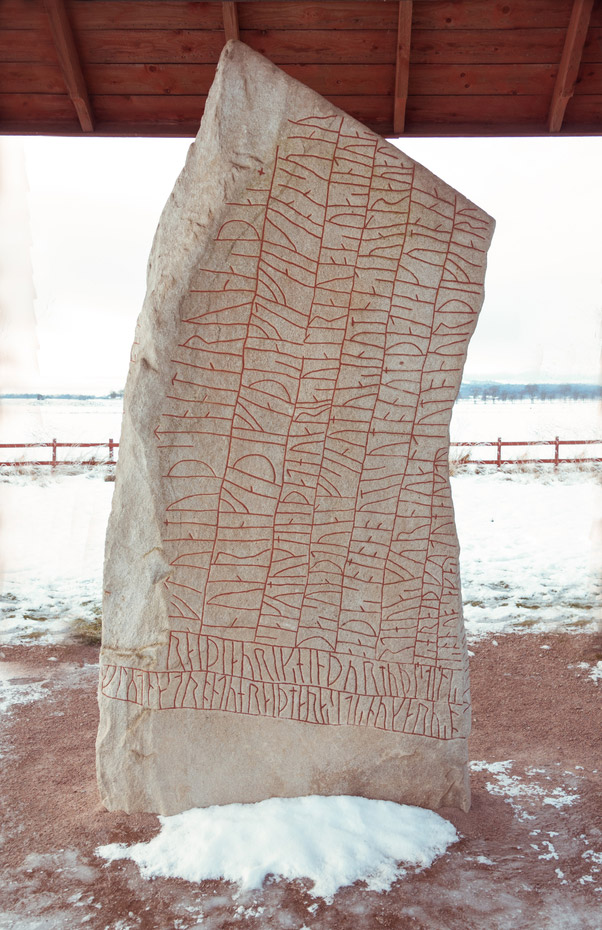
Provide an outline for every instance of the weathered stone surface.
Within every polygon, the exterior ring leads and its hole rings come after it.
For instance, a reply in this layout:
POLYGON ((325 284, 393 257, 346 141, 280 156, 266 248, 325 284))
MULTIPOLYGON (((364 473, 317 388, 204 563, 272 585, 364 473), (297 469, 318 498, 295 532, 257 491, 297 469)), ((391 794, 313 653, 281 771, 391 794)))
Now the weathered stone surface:
POLYGON ((447 469, 449 419, 482 298, 485 258, 494 223, 487 215, 407 156, 239 43, 229 43, 222 56, 200 131, 160 221, 149 263, 148 286, 128 381, 115 496, 107 538, 98 761, 101 798, 107 807, 172 813, 193 806, 315 793, 357 794, 435 807, 470 803, 466 765, 470 704, 458 572, 458 551, 447 469))

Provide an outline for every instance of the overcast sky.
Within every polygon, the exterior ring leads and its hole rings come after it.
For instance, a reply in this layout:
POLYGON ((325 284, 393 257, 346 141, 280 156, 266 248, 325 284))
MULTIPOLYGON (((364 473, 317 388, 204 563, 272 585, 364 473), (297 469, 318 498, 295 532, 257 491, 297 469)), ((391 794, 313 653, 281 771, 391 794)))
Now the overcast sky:
MULTIPOLYGON (((33 138, 2 140, 4 233, 0 235, 4 349, 12 355, 13 366, 4 364, 2 390, 94 392, 117 390, 124 386, 135 321, 144 297, 146 262, 159 215, 183 164, 190 139, 67 139, 33 138)), ((469 353, 464 380, 487 379, 502 381, 598 381, 600 368, 600 324, 602 312, 602 139, 406 139, 399 146, 495 217, 497 222, 486 279, 486 299, 469 353)))

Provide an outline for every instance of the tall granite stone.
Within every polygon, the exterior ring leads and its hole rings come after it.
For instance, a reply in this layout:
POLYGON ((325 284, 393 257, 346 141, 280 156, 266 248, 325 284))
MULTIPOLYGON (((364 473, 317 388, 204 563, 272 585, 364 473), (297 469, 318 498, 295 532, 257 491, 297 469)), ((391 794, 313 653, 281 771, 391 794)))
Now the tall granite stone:
POLYGON ((101 799, 108 808, 172 813, 194 806, 316 793, 360 795, 428 806, 469 806, 467 765, 470 701, 458 571, 458 546, 448 478, 449 419, 482 300, 486 253, 493 229, 490 217, 413 160, 243 45, 231 41, 223 52, 198 135, 160 221, 148 266, 148 292, 139 322, 127 386, 120 454, 106 552, 98 766, 101 799))

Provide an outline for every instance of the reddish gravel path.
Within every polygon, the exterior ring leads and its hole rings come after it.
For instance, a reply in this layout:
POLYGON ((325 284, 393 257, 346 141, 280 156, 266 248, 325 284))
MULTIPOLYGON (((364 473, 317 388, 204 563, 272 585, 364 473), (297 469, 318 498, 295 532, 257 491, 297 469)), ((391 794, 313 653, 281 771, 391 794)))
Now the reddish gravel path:
POLYGON ((508 764, 493 772, 475 765, 472 812, 443 811, 464 838, 426 873, 406 876, 384 895, 366 891, 361 884, 339 891, 331 905, 315 901, 301 884, 273 882, 259 892, 237 896, 236 887, 221 881, 194 886, 179 880, 143 880, 133 862, 119 861, 108 866, 93 853, 98 844, 148 839, 159 829, 154 815, 129 816, 103 811, 98 802, 94 770, 94 744, 97 718, 96 687, 98 652, 93 646, 5 647, 0 651, 0 679, 27 690, 31 686, 43 689, 44 699, 12 707, 0 725, 0 801, 2 805, 0 896, 1 930, 51 930, 83 926, 95 930, 187 930, 191 927, 302 930, 372 930, 377 927, 414 930, 602 930, 602 681, 596 684, 578 663, 593 665, 602 658, 602 637, 589 635, 508 635, 473 646, 472 673, 474 724, 470 756, 479 762, 508 764))

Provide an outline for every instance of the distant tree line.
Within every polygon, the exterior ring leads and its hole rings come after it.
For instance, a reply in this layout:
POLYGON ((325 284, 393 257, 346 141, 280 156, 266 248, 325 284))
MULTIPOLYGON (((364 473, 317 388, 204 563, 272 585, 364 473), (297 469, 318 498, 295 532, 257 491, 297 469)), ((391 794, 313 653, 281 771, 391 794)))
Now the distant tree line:
MULTIPOLYGON (((460 386, 459 398, 487 401, 542 400, 591 400, 602 399, 602 386, 593 384, 565 383, 522 384, 486 382, 466 382, 460 386)), ((98 400, 123 398, 124 390, 112 391, 105 395, 75 394, 8 393, 0 395, 0 399, 51 400, 98 400)))
POLYGON ((560 400, 593 400, 602 398, 602 386, 593 384, 565 383, 560 384, 548 383, 511 384, 486 382, 468 382, 461 385, 459 397, 463 399, 470 399, 488 401, 501 401, 528 400, 532 402, 537 401, 560 400))
POLYGON ((17 399, 36 400, 40 401, 45 400, 65 399, 74 400, 93 400, 116 399, 123 398, 124 390, 114 391, 104 395, 80 394, 73 394, 69 393, 57 394, 23 393, 8 393, 0 395, 0 400, 5 399, 17 399))

